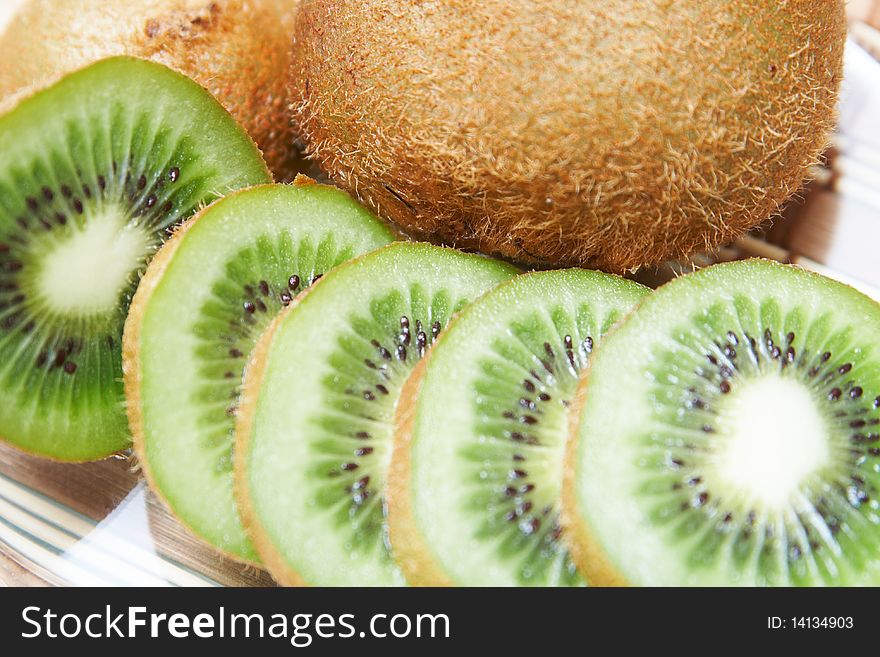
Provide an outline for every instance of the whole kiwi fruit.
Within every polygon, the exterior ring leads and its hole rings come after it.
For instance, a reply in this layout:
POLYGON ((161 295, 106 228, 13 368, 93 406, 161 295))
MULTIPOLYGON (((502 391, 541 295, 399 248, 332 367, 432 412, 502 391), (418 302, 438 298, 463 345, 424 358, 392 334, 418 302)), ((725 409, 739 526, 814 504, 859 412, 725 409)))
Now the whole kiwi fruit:
POLYGON ((835 119, 834 105, 841 77, 846 30, 843 0, 691 0, 683 3, 670 0, 502 0, 399 3, 393 0, 303 0, 296 22, 291 92, 295 100, 295 118, 312 155, 334 180, 411 233, 531 263, 588 266, 619 272, 718 247, 774 215, 782 202, 799 188, 824 146, 835 119))
POLYGON ((290 126, 286 89, 292 29, 297 0, 82 0, 25 0, 0 37, 0 97, 15 96, 32 88, 45 86, 62 74, 78 69, 100 58, 115 55, 128 55, 158 61, 188 76, 210 91, 252 136, 278 179, 290 179, 299 167, 290 126))

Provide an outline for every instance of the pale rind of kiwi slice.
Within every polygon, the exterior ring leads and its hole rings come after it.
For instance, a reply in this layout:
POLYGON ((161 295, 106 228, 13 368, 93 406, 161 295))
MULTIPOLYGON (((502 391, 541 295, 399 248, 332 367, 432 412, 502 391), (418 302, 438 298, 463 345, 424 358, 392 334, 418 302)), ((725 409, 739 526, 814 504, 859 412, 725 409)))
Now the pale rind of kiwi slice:
POLYGON ((460 313, 407 383, 400 407, 389 481, 389 528, 394 555, 411 584, 473 586, 575 586, 584 584, 563 541, 559 515, 564 450, 569 421, 569 407, 577 387, 579 373, 588 368, 590 358, 604 335, 650 291, 629 280, 597 272, 573 269, 525 274, 492 290, 460 313))
POLYGON ((0 119, 0 397, 0 436, 22 450, 59 460, 80 461, 103 457, 130 445, 123 398, 120 338, 129 302, 145 265, 175 225, 220 195, 242 187, 272 181, 255 144, 211 96, 191 80, 161 65, 125 57, 106 59, 70 75, 24 101, 0 119))
POLYGON ((384 494, 398 394, 409 374, 456 313, 487 290, 517 273, 513 267, 486 258, 421 243, 396 243, 336 268, 311 288, 296 305, 282 313, 259 342, 246 372, 235 454, 235 491, 246 527, 271 574, 282 584, 373 586, 404 584, 404 577, 394 563, 388 543, 384 494))
POLYGON ((595 583, 649 585, 873 585, 880 583, 880 304, 839 282, 786 265, 754 260, 713 266, 664 285, 602 343, 581 387, 580 423, 568 448, 564 491, 564 512, 577 563, 595 583))
POLYGON ((187 222, 153 259, 134 299, 125 328, 124 365, 128 410, 137 454, 151 484, 178 517, 197 534, 222 551, 238 559, 253 562, 259 560, 242 528, 232 495, 232 454, 235 418, 244 366, 254 344, 275 316, 315 280, 340 263, 391 242, 395 236, 379 219, 337 188, 315 184, 302 176, 296 184, 260 186, 237 192, 218 201, 187 222))

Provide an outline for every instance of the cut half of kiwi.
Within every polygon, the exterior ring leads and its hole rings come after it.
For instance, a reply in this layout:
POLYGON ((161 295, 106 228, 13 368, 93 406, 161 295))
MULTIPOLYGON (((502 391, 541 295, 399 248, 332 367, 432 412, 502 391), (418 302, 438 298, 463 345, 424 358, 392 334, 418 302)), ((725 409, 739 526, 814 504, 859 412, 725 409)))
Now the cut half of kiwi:
POLYGON ((232 454, 235 418, 244 364, 259 336, 281 309, 291 304, 295 296, 336 265, 391 242, 395 236, 381 221, 341 191, 300 178, 296 184, 259 186, 224 197, 187 222, 152 260, 132 303, 124 334, 124 370, 128 411, 136 452, 151 484, 184 523, 218 549, 244 561, 258 560, 243 531, 232 495, 232 454))
POLYGON ((245 524, 271 574, 283 584, 374 586, 403 584, 405 580, 391 557, 385 519, 385 489, 397 399, 406 378, 455 314, 483 292, 517 273, 512 267, 486 258, 420 243, 396 243, 338 267, 310 289, 295 306, 280 315, 260 341, 246 370, 235 452, 235 492, 245 524))
POLYGON ((794 267, 755 260, 711 267, 664 285, 602 343, 580 389, 580 422, 569 445, 564 490, 564 515, 578 565, 595 583, 649 585, 847 585, 880 583, 880 305, 852 288, 794 267))
POLYGON ((648 293, 648 289, 622 278, 583 269, 528 273, 496 288, 462 311, 406 384, 398 410, 388 494, 390 538, 395 557, 411 584, 482 586, 547 586, 584 584, 562 539, 558 515, 569 408, 579 377, 603 335, 648 293))
POLYGON ((146 262, 174 225, 225 192, 271 179, 254 143, 208 93, 189 79, 158 64, 122 57, 104 60, 72 74, 26 100, 0 119, 0 395, 0 436, 23 450, 61 460, 79 461, 103 457, 130 444, 123 399, 120 340, 127 307, 146 262))

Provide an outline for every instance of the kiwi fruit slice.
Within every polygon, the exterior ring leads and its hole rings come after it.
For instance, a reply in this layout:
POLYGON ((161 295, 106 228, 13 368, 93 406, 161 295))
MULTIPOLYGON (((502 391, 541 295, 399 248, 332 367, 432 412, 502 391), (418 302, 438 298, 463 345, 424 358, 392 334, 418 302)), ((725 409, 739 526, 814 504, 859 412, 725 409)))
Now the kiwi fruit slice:
POLYGON ((584 584, 563 541, 559 519, 559 503, 570 400, 574 398, 579 376, 604 335, 650 291, 638 284, 615 276, 584 270, 560 270, 525 274, 494 289, 463 310, 405 384, 398 410, 388 489, 389 533, 394 555, 411 584, 435 586, 567 586, 584 584))
POLYGON ((189 79, 159 64, 122 57, 106 59, 72 74, 26 100, 0 119, 0 387, 5 402, 0 407, 0 436, 23 450, 60 460, 79 461, 100 458, 130 445, 123 399, 120 338, 129 302, 145 264, 173 226, 222 193, 271 179, 253 141, 209 94, 189 79))
POLYGON ((261 333, 276 315, 315 280, 340 263, 389 243, 395 237, 384 224, 342 191, 300 178, 296 184, 260 186, 231 194, 190 219, 154 257, 132 303, 124 334, 124 369, 128 411, 136 452, 152 487, 187 526, 221 551, 246 562, 258 560, 241 525, 232 495, 232 454, 235 418, 244 364, 261 333))
POLYGON ((878 585, 880 579, 880 304, 842 284, 788 265, 753 260, 714 266, 665 284, 603 341, 579 390, 581 408, 566 459, 563 506, 575 558, 591 582, 603 584, 673 585, 878 585))
POLYGON ((256 141, 279 180, 287 181, 305 165, 296 157, 287 90, 293 23, 299 0, 86 0, 24 0, 0 37, 0 98, 49 84, 59 76, 108 56, 127 55, 158 61, 192 78, 214 95, 256 141))
POLYGON ((486 258, 421 243, 396 243, 338 267, 320 280, 290 309, 281 313, 258 343, 246 371, 234 461, 236 496, 245 524, 269 572, 283 585, 372 586, 404 584, 404 578, 391 557, 385 519, 385 488, 398 394, 408 375, 446 327, 452 315, 488 289, 516 274, 515 268, 486 258))
POLYGON ((768 218, 800 184, 823 149, 834 124, 836 95, 842 77, 846 26, 844 0, 785 3, 762 0, 633 2, 629 0, 486 0, 479 2, 400 2, 396 0, 307 0, 297 15, 291 81, 295 118, 310 151, 333 180, 412 234, 529 263, 584 266, 621 272, 719 246, 768 218))

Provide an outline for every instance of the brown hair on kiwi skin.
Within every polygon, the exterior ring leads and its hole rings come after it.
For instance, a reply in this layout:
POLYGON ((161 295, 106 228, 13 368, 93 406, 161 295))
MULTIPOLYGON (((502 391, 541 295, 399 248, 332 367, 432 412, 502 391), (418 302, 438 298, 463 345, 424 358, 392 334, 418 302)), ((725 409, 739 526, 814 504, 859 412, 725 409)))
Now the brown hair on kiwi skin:
POLYGON ((590 586, 618 587, 629 585, 615 568, 610 558, 583 519, 583 515, 579 511, 579 503, 577 493, 576 462, 580 441, 579 424, 589 387, 588 381, 590 369, 586 368, 581 374, 579 384, 569 410, 569 435, 566 445, 563 474, 560 521, 563 539, 578 570, 590 586))
POLYGON ((772 216, 800 185, 826 144, 841 77, 846 25, 843 0, 750 0, 634 3, 624 0, 560 3, 553 0, 451 0, 441 3, 400 3, 388 0, 303 0, 296 24, 291 83, 295 120, 312 156, 336 182, 412 234, 529 263, 588 266, 618 273, 716 248, 772 216))
POLYGON ((256 141, 277 179, 287 181, 305 167, 296 150, 288 106, 287 83, 293 25, 298 0, 45 0, 26 0, 0 35, 0 95, 4 108, 31 90, 48 85, 62 75, 105 57, 123 54, 157 61, 190 77, 211 92, 256 141))
POLYGON ((393 558, 403 573, 408 583, 413 586, 454 586, 453 582, 442 571, 433 557, 414 516, 410 492, 411 480, 411 442, 421 385, 433 350, 428 350, 426 356, 420 360, 405 382, 401 390, 394 417, 394 438, 385 494, 390 544, 393 558))

